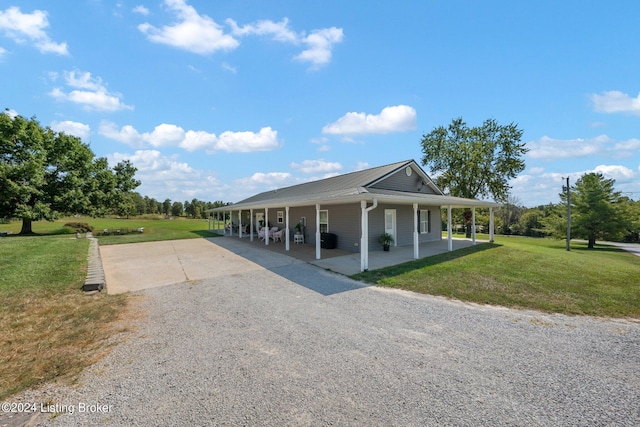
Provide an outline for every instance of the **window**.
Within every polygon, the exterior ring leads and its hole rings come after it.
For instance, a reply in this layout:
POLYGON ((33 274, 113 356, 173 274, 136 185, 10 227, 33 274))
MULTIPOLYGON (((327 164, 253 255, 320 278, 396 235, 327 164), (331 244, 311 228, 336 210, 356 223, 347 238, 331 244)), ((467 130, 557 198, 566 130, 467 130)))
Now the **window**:
POLYGON ((282 224, 284 223, 284 212, 282 211, 277 211, 277 223, 282 224))
POLYGON ((419 213, 419 232, 422 234, 430 233, 431 231, 431 225, 430 210, 420 210, 419 213))
POLYGON ((320 210, 319 213, 319 217, 320 219, 319 224, 320 232, 327 232, 329 231, 328 226, 328 210, 320 210))

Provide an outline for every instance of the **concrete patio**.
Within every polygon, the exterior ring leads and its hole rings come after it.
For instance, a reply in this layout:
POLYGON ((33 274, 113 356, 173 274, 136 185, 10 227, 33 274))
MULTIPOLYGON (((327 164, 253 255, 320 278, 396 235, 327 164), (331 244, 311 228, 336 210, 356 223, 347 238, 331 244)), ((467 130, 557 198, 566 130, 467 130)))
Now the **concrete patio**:
MULTIPOLYGON (((290 250, 286 252, 284 243, 270 241, 267 246, 263 240, 259 240, 257 236, 251 241, 249 235, 244 235, 241 239, 237 235, 231 236, 227 235, 219 238, 232 239, 239 242, 266 250, 286 255, 341 274, 349 276, 360 272, 360 253, 334 249, 321 249, 321 260, 316 259, 316 249, 314 244, 298 244, 290 243, 290 250)), ((381 250, 369 250, 369 270, 374 270, 414 260, 413 255, 413 245, 392 247, 388 253, 381 250)), ((447 239, 438 241, 419 244, 419 257, 423 258, 447 252, 447 239)), ((471 239, 453 238, 453 251, 474 245, 471 239)), ((488 243, 488 240, 476 240, 476 244, 488 243)))

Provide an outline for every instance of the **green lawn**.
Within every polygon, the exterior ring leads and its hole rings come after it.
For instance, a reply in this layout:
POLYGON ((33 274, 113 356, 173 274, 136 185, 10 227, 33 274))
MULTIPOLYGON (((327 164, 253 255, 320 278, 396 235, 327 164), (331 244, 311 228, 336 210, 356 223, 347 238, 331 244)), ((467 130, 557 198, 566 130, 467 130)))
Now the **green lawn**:
POLYGON ((0 341, 0 400, 29 387, 60 378, 72 379, 104 352, 106 339, 116 330, 115 322, 127 309, 127 297, 123 295, 107 295, 103 293, 87 296, 81 289, 87 269, 88 240, 62 235, 58 236, 25 236, 0 238, 0 329, 2 333, 0 341))
POLYGON ((564 241, 518 237, 505 237, 497 236, 494 244, 484 244, 383 269, 357 274, 354 278, 382 286, 399 288, 432 295, 438 295, 471 302, 570 314, 580 314, 610 317, 625 317, 640 318, 640 258, 609 246, 599 245, 593 250, 588 250, 585 244, 572 242, 572 251, 566 252, 564 241))
MULTIPOLYGON (((53 222, 45 221, 38 221, 33 223, 33 231, 37 234, 54 234, 62 232, 65 223, 72 222, 87 223, 94 227, 94 235, 98 238, 101 245, 150 241, 172 240, 216 236, 208 231, 208 221, 182 218, 170 219, 163 219, 146 216, 144 218, 132 217, 130 219, 78 217, 68 217, 53 222), (106 229, 113 231, 127 229, 134 232, 128 234, 103 236, 100 234, 106 229), (144 228, 144 233, 135 233, 136 228, 144 228)), ((15 235, 20 232, 21 222, 17 221, 9 224, 0 224, 0 232, 8 231, 15 235)))

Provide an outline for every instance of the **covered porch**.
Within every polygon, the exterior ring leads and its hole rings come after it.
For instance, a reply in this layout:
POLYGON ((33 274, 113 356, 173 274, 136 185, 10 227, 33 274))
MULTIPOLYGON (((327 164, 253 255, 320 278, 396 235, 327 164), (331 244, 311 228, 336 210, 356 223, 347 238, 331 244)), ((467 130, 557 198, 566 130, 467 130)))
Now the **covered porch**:
MULTIPOLYGON (((281 254, 348 276, 361 272, 360 265, 360 253, 346 251, 338 249, 322 250, 323 259, 316 259, 315 244, 301 244, 293 245, 289 251, 282 242, 277 242, 266 245, 256 238, 252 242, 247 235, 241 238, 236 234, 232 236, 228 235, 214 239, 216 243, 230 250, 241 252, 244 247, 258 248, 267 251, 281 254)), ((373 270, 416 260, 413 246, 397 246, 387 252, 380 250, 369 251, 369 269, 373 270)), ((488 240, 475 240, 460 238, 452 238, 451 243, 447 240, 420 243, 419 258, 423 258, 468 247, 480 243, 488 243, 488 240)))
MULTIPOLYGON (((342 270, 355 273, 397 264, 404 261, 395 261, 385 265, 374 249, 370 251, 370 236, 369 213, 377 208, 380 200, 398 206, 410 206, 413 212, 412 243, 394 247, 394 251, 408 257, 406 261, 418 259, 438 253, 449 251, 476 244, 476 208, 485 207, 489 209, 490 222, 489 227, 489 241, 492 242, 494 237, 494 209, 500 206, 498 203, 444 196, 417 196, 410 194, 392 194, 388 191, 371 199, 367 192, 323 203, 310 204, 306 201, 293 203, 256 206, 243 209, 234 205, 210 210, 214 215, 211 230, 223 235, 247 240, 268 248, 273 246, 287 255, 298 257, 293 252, 304 254, 305 261, 322 266, 324 260, 336 258, 336 249, 321 249, 321 233, 320 224, 321 208, 331 207, 339 203, 357 202, 360 212, 359 218, 351 213, 352 224, 359 229, 358 251, 341 251, 345 257, 349 255, 353 266, 342 270), (432 206, 436 205, 447 212, 447 240, 420 241, 420 227, 418 215, 421 206, 432 206), (307 206, 311 208, 316 219, 314 227, 308 233, 315 237, 313 244, 308 244, 306 239, 302 239, 304 245, 294 244, 295 240, 291 227, 290 210, 301 206, 307 206), (283 227, 280 242, 261 236, 256 228, 258 224, 254 219, 254 213, 260 213, 267 231, 269 227, 269 209, 283 214, 280 223, 283 227), (452 209, 470 209, 472 229, 471 238, 462 240, 453 238, 452 217, 452 209), (249 215, 243 222, 244 214, 249 215), (218 218, 222 214, 222 221, 218 218), (299 246, 307 249, 298 249, 299 246)), ((340 269, 325 266, 336 271, 340 269)), ((269 236, 270 230, 265 233, 269 236)))

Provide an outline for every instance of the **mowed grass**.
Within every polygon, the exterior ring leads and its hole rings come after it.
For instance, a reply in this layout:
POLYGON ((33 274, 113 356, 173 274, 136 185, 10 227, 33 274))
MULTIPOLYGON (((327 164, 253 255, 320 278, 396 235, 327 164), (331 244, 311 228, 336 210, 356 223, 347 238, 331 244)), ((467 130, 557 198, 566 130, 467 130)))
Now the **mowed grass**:
POLYGON ((126 330, 124 319, 129 319, 135 314, 133 298, 127 294, 109 295, 104 292, 86 295, 81 289, 87 271, 88 239, 75 239, 75 234, 62 234, 66 222, 84 222, 94 227, 94 232, 101 245, 192 238, 216 235, 207 231, 208 223, 204 220, 137 218, 128 219, 73 217, 52 222, 42 221, 32 223, 35 236, 19 236, 21 221, 0 225, 0 231, 12 232, 9 236, 0 238, 0 331, 0 400, 26 389, 57 379, 65 379, 73 382, 84 368, 94 363, 108 351, 109 339, 115 332, 126 330), (112 230, 129 228, 134 230, 144 226, 144 233, 98 236, 105 228, 112 230))
POLYGON ((497 237, 494 244, 488 243, 383 269, 357 274, 354 278, 387 287, 399 288, 426 294, 443 296, 469 302, 576 315, 640 318, 640 258, 610 246, 598 245, 592 250, 587 249, 585 243, 572 242, 571 252, 565 251, 565 241, 519 237, 497 237))
POLYGON ((72 382, 83 369, 96 361, 105 352, 107 339, 118 330, 117 322, 126 311, 128 298, 124 295, 107 295, 103 293, 88 296, 81 290, 87 267, 88 240, 65 236, 2 237, 0 241, 0 327, 2 333, 0 341, 0 400, 20 391, 56 379, 66 379, 72 382))
MULTIPOLYGON (((64 223, 75 222, 87 223, 94 227, 94 236, 99 239, 101 245, 184 239, 215 236, 217 235, 208 231, 208 224, 207 220, 182 218, 164 219, 160 217, 144 216, 146 217, 113 218, 72 217, 64 218, 52 222, 46 221, 38 221, 33 223, 33 231, 37 234, 52 234, 59 233, 64 227, 64 223), (101 235, 106 228, 112 232, 127 229, 134 232, 120 235, 101 235), (144 228, 144 233, 135 233, 136 228, 144 228)), ((8 231, 14 234, 19 234, 21 227, 21 221, 15 221, 9 224, 0 224, 0 231, 8 231)))

